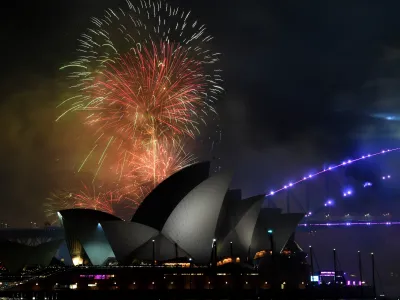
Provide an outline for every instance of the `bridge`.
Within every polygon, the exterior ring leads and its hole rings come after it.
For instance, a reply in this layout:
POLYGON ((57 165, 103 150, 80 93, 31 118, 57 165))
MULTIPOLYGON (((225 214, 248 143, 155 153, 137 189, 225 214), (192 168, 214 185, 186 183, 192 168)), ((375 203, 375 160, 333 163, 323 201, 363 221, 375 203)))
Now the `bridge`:
POLYGON ((396 174, 391 174, 391 171, 395 172, 392 162, 387 160, 387 154, 400 152, 400 147, 391 149, 385 149, 375 153, 363 155, 355 159, 347 159, 336 165, 326 165, 319 171, 309 173, 297 180, 290 181, 278 188, 273 190, 266 195, 269 207, 278 207, 287 213, 294 212, 300 212, 306 215, 298 226, 298 230, 309 230, 333 227, 366 226, 390 226, 400 225, 400 190, 397 189, 396 174), (371 165, 378 166, 378 175, 368 169, 371 165), (355 169, 358 177, 353 177, 355 169), (366 180, 371 177, 374 180, 366 180), (364 161, 369 161, 367 165, 364 161))

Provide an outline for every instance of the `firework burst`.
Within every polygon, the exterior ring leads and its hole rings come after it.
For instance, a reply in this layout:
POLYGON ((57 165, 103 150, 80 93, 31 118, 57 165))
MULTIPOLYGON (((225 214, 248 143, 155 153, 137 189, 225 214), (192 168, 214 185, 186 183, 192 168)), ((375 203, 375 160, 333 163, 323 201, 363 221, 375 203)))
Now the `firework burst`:
POLYGON ((173 7, 162 1, 154 2, 141 1, 137 7, 128 2, 128 11, 107 9, 103 18, 92 18, 93 25, 79 40, 78 52, 80 56, 74 61, 62 68, 70 71, 68 76, 73 82, 74 95, 61 104, 69 106, 59 118, 73 111, 83 113, 86 123, 93 126, 95 137, 94 147, 83 161, 82 168, 89 158, 98 155, 98 171, 103 166, 106 154, 114 149, 118 150, 110 156, 125 156, 124 152, 136 147, 132 143, 151 143, 167 136, 172 139, 178 136, 187 136, 194 137, 198 132, 198 124, 205 122, 206 116, 215 112, 213 105, 218 96, 223 90, 219 85, 222 81, 220 71, 212 67, 218 60, 219 53, 214 53, 207 48, 212 37, 206 34, 206 28, 190 18, 190 13, 173 7))
POLYGON ((220 55, 209 50, 212 37, 206 33, 206 27, 190 17, 190 13, 174 7, 163 1, 140 1, 140 5, 136 6, 127 1, 127 9, 108 9, 102 18, 92 18, 92 26, 81 36, 77 50, 78 58, 61 68, 68 73, 68 77, 71 81, 71 96, 60 104, 64 110, 57 120, 72 113, 78 114, 81 121, 93 131, 93 146, 79 166, 78 172, 84 168, 94 172, 93 182, 101 172, 115 175, 113 191, 117 191, 118 196, 110 192, 99 194, 77 193, 67 197, 68 193, 61 193, 56 197, 63 206, 91 208, 113 213, 112 204, 128 197, 135 206, 159 183, 173 173, 194 162, 194 158, 186 153, 182 141, 188 138, 195 138, 199 133, 199 127, 211 115, 216 115, 214 104, 219 94, 223 93, 221 71, 214 67, 220 55))
POLYGON ((91 101, 75 109, 90 112, 87 118, 87 123, 94 126, 100 131, 110 131, 125 140, 140 139, 146 142, 165 136, 184 135, 194 137, 197 121, 197 111, 201 111, 208 103, 203 102, 200 93, 204 91, 206 85, 202 73, 201 64, 187 57, 187 53, 180 48, 176 48, 170 44, 162 44, 158 47, 153 44, 151 50, 145 49, 139 53, 130 52, 117 58, 112 62, 105 63, 105 69, 85 88, 85 92, 90 95, 91 101))
POLYGON ((131 212, 137 207, 138 203, 122 194, 117 191, 97 191, 94 185, 89 186, 82 184, 82 188, 78 191, 59 191, 52 193, 50 197, 46 199, 45 206, 45 215, 54 222, 57 220, 56 213, 61 210, 76 208, 98 210, 110 214, 123 216, 125 208, 129 211, 128 218, 131 212))

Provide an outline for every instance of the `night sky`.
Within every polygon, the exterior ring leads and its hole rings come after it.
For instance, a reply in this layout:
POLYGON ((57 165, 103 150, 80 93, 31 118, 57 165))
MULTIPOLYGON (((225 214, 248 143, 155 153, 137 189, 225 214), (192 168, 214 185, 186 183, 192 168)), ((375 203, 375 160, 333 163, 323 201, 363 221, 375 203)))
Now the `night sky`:
MULTIPOLYGON (((226 93, 222 96, 217 108, 223 133, 222 142, 212 155, 220 161, 222 168, 235 167, 234 187, 241 187, 247 196, 264 192, 325 163, 353 157, 366 152, 399 145, 400 123, 387 121, 383 116, 400 116, 398 77, 400 73, 400 3, 396 1, 298 1, 174 0, 168 2, 188 8, 202 23, 206 23, 209 31, 215 38, 212 45, 214 51, 222 53, 221 62, 226 93)), ((101 15, 104 8, 124 5, 123 1, 108 0, 32 1, 22 0, 8 3, 0 22, 2 60, 0 86, 0 161, 0 182, 2 194, 0 202, 0 219, 21 227, 30 220, 42 223, 44 219, 42 203, 53 189, 70 184, 70 175, 83 156, 84 141, 78 142, 74 139, 80 130, 73 122, 54 123, 58 112, 55 107, 65 96, 67 87, 59 70, 60 66, 72 59, 78 36, 89 24, 89 17, 101 15)), ((395 153, 390 159, 393 166, 398 160, 395 153)))

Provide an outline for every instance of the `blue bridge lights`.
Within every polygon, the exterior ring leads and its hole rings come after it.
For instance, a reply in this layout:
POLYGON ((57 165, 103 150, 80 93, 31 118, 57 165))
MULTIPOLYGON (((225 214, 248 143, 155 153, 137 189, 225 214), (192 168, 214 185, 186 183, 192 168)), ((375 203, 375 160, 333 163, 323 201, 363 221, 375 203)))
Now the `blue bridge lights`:
POLYGON ((352 195, 353 195, 353 191, 349 189, 348 189, 343 193, 343 197, 348 197, 352 195))
MULTIPOLYGON (((378 152, 371 154, 364 155, 355 159, 348 159, 337 165, 331 166, 327 168, 325 168, 318 172, 311 174, 309 174, 301 179, 298 180, 294 182, 290 182, 286 184, 280 188, 272 191, 268 194, 266 194, 266 198, 274 195, 280 192, 296 185, 302 182, 309 180, 314 177, 322 174, 326 172, 334 170, 341 167, 346 166, 355 162, 373 157, 387 153, 391 152, 400 151, 400 146, 399 148, 385 149, 382 150, 378 152)), ((384 176, 383 180, 390 178, 390 175, 385 175, 387 176, 384 176)), ((351 190, 350 193, 346 192, 344 193, 346 193, 345 197, 350 195, 352 194, 351 190)))

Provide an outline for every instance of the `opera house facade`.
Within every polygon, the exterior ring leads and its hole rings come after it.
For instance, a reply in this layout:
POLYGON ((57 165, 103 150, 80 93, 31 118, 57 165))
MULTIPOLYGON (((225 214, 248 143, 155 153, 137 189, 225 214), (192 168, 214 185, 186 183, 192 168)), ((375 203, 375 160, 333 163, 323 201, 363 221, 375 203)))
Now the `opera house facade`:
POLYGON ((124 221, 117 217, 100 211, 84 209, 63 210, 58 213, 62 227, 38 231, 28 231, 0 232, 0 261, 11 272, 16 272, 28 265, 40 265, 44 267, 50 264, 62 244, 66 246, 73 265, 103 266, 111 264, 126 266, 138 264, 157 265, 180 263, 188 263, 200 266, 217 265, 225 261, 246 263, 261 253, 268 251, 281 252, 300 221, 304 215, 298 213, 282 214, 280 209, 262 208, 264 194, 242 200, 241 190, 229 190, 232 174, 228 172, 209 175, 210 163, 203 162, 185 168, 169 177, 154 189, 140 205, 130 221, 124 221), (273 243, 271 237, 273 233, 273 243))

